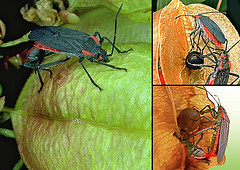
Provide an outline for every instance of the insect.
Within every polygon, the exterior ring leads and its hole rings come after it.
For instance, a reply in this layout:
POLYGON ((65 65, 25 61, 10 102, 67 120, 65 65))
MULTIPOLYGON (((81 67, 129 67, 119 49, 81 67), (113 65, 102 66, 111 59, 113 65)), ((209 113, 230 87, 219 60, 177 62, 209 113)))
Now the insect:
MULTIPOLYGON (((178 124, 181 129, 182 130, 188 133, 193 132, 198 126, 200 129, 200 121, 201 117, 199 112, 197 110, 190 108, 184 108, 180 113, 178 117, 178 124), (179 119, 185 120, 185 123, 180 123, 179 119), (192 123, 189 123, 190 122, 192 123)), ((198 144, 203 137, 203 133, 201 133, 201 136, 195 145, 195 142, 194 135, 184 139, 180 139, 181 143, 186 145, 186 151, 188 156, 195 159, 200 160, 206 160, 208 163, 211 155, 203 151, 203 149, 198 147, 198 144), (188 139, 192 138, 192 142, 188 139)))
POLYGON ((218 47, 225 43, 227 40, 218 25, 211 19, 207 16, 203 15, 205 14, 214 13, 220 13, 218 12, 205 12, 200 14, 194 15, 180 15, 175 18, 176 19, 183 16, 189 16, 194 17, 195 21, 195 29, 191 32, 190 37, 192 48, 194 48, 195 43, 199 49, 198 44, 195 40, 198 35, 202 37, 203 41, 204 41, 204 38, 201 36, 204 34, 211 43, 218 47))
POLYGON ((196 144, 194 144, 194 140, 193 139, 193 143, 188 140, 182 141, 182 143, 186 145, 186 149, 188 156, 190 156, 192 158, 199 160, 206 160, 208 164, 210 157, 210 155, 208 153, 204 152, 202 148, 200 148, 197 146, 201 139, 202 139, 203 135, 202 133, 202 135, 198 141, 197 140, 196 144))
POLYGON ((232 73, 230 71, 231 67, 231 63, 229 59, 229 55, 228 54, 231 49, 237 44, 238 44, 240 40, 233 45, 232 46, 228 51, 227 48, 227 43, 225 50, 220 54, 220 58, 217 63, 215 67, 214 66, 214 71, 209 75, 207 80, 206 83, 206 84, 213 85, 224 85, 228 83, 229 77, 230 75, 236 77, 231 83, 231 85, 236 81, 238 80, 239 76, 238 74, 232 73))
POLYGON ((216 53, 211 51, 211 47, 208 46, 208 41, 207 44, 204 40, 205 44, 205 46, 201 49, 197 43, 198 48, 197 51, 192 51, 193 48, 189 51, 187 56, 185 60, 185 63, 188 68, 192 70, 197 70, 202 68, 203 67, 210 67, 214 68, 214 65, 208 65, 204 64, 204 59, 207 58, 212 62, 216 64, 218 60, 214 53, 216 53), (204 55, 203 52, 206 47, 209 49, 210 53, 204 55), (214 61, 211 57, 209 56, 213 56, 214 57, 214 61))
MULTIPOLYGON (((216 155, 217 155, 217 160, 219 164, 222 160, 223 159, 227 144, 228 140, 229 128, 230 120, 225 109, 221 106, 220 101, 218 101, 214 98, 212 94, 207 91, 208 95, 209 93, 217 103, 218 107, 218 110, 216 111, 213 109, 208 105, 204 108, 208 108, 208 109, 211 113, 212 117, 216 120, 212 121, 211 122, 215 125, 212 127, 206 128, 194 134, 194 136, 195 136, 207 130, 212 129, 214 130, 211 141, 211 145, 210 150, 208 154, 208 156, 212 157, 216 155)), ((198 87, 199 88, 205 90, 204 88, 198 87)))
POLYGON ((45 53, 47 52, 44 50, 39 49, 35 48, 32 48, 31 50, 27 52, 26 57, 27 59, 31 59, 29 60, 31 61, 23 63, 23 65, 24 67, 33 69, 38 75, 41 85, 40 90, 39 88, 38 94, 42 90, 44 83, 41 77, 40 72, 39 70, 48 71, 50 74, 50 78, 52 78, 52 74, 53 74, 51 70, 46 68, 58 64, 60 64, 68 60, 69 58, 67 57, 66 59, 57 61, 55 62, 44 64, 41 65, 42 61, 43 61, 45 56, 52 54, 52 52, 45 53))
POLYGON ((28 37, 31 40, 35 42, 33 47, 37 49, 46 50, 57 53, 66 53, 67 57, 66 59, 50 63, 51 64, 39 65, 38 62, 41 60, 37 58, 33 59, 32 63, 25 64, 27 67, 35 69, 39 76, 41 84, 40 92, 43 86, 43 82, 40 77, 40 73, 36 70, 43 70, 51 72, 49 69, 44 69, 47 67, 62 63, 66 61, 73 56, 78 56, 79 62, 89 78, 92 83, 100 90, 102 90, 94 81, 82 63, 85 57, 91 62, 99 64, 110 67, 116 69, 127 71, 127 69, 114 66, 106 63, 109 62, 109 56, 113 56, 114 49, 116 49, 118 53, 125 53, 133 49, 122 51, 115 46, 116 39, 117 25, 117 18, 123 5, 122 3, 116 15, 115 20, 115 28, 113 41, 111 41, 106 37, 101 37, 100 33, 96 32, 92 35, 87 34, 79 31, 67 28, 62 27, 46 26, 42 27, 32 30, 28 37), (102 49, 102 45, 105 39, 107 41, 112 45, 112 49, 110 54, 107 54, 106 50, 102 49), (38 63, 36 65, 32 65, 33 62, 38 63), (98 36, 100 40, 97 39, 97 35, 98 36))
POLYGON ((210 60, 215 63, 217 63, 218 59, 215 55, 210 55, 213 54, 213 53, 211 49, 208 45, 209 41, 216 46, 220 47, 220 46, 226 42, 227 42, 227 40, 221 29, 219 27, 214 21, 207 16, 203 15, 205 14, 214 13, 220 13, 218 12, 205 12, 200 14, 194 15, 180 15, 175 18, 176 19, 182 16, 189 16, 194 17, 195 27, 195 28, 190 34, 190 39, 191 45, 192 47, 187 56, 185 61, 188 68, 193 70, 200 69, 200 67, 191 65, 191 63, 194 64, 200 64, 203 66, 207 67, 209 66, 203 64, 204 60, 205 56, 206 57, 210 60), (205 45, 202 50, 199 46, 199 44, 200 36, 205 44, 205 45), (205 47, 207 47, 211 54, 203 56, 203 51, 205 47), (195 44, 197 47, 197 51, 194 52, 193 50, 195 48, 195 44), (203 36, 203 34, 206 36, 208 41, 207 42, 203 36), (196 39, 198 35, 198 42, 196 42, 196 39), (211 59, 210 56, 214 57, 214 60, 211 59))
POLYGON ((218 60, 216 56, 215 57, 215 52, 207 54, 203 54, 202 52, 196 51, 192 51, 190 52, 189 52, 185 60, 185 63, 188 68, 192 70, 197 70, 202 68, 203 67, 208 67, 215 68, 216 64, 217 66, 218 60), (212 62, 215 64, 211 65, 204 64, 204 59, 207 58, 212 62), (214 56, 214 58, 216 57, 217 61, 217 62, 210 58, 209 56, 214 56))
POLYGON ((230 75, 236 77, 231 83, 232 84, 236 81, 238 80, 239 76, 238 74, 232 73, 230 72, 231 66, 231 62, 230 62, 228 53, 234 46, 238 44, 240 40, 238 41, 227 50, 227 42, 226 45, 225 50, 221 49, 215 49, 218 50, 223 51, 221 54, 216 52, 204 55, 200 52, 192 51, 194 52, 189 53, 187 57, 186 58, 186 66, 189 68, 194 70, 199 69, 203 67, 212 67, 214 70, 208 77, 205 84, 208 85, 225 85, 228 83, 229 77, 230 75), (221 58, 217 59, 217 62, 214 61, 208 56, 213 55, 215 56, 215 54, 219 55, 220 57, 221 58), (213 61, 213 65, 209 65, 203 64, 204 60, 205 57, 209 59, 212 63, 213 61))

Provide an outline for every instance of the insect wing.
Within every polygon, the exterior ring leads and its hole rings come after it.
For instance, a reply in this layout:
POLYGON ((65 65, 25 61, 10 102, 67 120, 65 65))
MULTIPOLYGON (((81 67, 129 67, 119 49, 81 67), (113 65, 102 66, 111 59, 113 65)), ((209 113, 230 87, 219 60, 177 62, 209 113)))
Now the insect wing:
POLYGON ((217 72, 217 74, 215 82, 216 85, 227 85, 229 78, 230 69, 229 68, 227 69, 227 68, 220 71, 217 72))
POLYGON ((205 84, 208 85, 210 84, 211 85, 215 84, 215 78, 217 73, 216 72, 215 70, 214 72, 209 75, 207 79, 205 84))
POLYGON ((74 53, 81 52, 84 46, 84 43, 88 40, 89 36, 89 35, 79 31, 62 27, 46 26, 31 31, 30 36, 29 34, 29 39, 37 42, 46 46, 68 53, 74 53))
POLYGON ((222 161, 226 148, 228 140, 229 129, 229 125, 230 121, 228 116, 227 115, 225 110, 223 108, 223 111, 222 111, 224 115, 225 119, 224 118, 221 124, 220 131, 219 141, 218 148, 217 158, 219 164, 222 161))
POLYGON ((226 40, 226 39, 222 31, 216 23, 208 17, 206 16, 203 16, 199 17, 199 18, 201 22, 215 37, 220 43, 224 44, 226 40))

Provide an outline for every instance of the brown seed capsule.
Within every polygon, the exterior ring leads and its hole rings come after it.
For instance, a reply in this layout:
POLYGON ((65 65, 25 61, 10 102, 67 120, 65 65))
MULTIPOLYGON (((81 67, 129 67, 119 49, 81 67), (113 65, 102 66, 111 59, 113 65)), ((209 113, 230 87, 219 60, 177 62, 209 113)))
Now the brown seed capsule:
POLYGON ((190 108, 186 108, 182 110, 179 115, 177 119, 178 125, 182 130, 188 132, 193 132, 198 126, 199 128, 199 126, 201 122, 201 117, 198 111, 194 109, 190 108))

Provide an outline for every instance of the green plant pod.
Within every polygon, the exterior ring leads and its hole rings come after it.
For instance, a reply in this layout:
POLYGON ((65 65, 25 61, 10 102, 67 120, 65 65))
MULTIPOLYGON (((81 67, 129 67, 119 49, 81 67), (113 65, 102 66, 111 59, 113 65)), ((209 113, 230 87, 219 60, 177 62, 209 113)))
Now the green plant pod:
MULTIPOLYGON (((75 57, 64 63, 50 68, 53 73, 53 77, 49 79, 49 73, 41 71, 42 77, 45 84, 42 91, 38 93, 40 85, 37 75, 32 74, 26 83, 20 95, 16 105, 15 110, 11 115, 12 122, 21 158, 29 169, 151 169, 151 100, 151 44, 145 43, 138 43, 134 44, 116 44, 122 50, 126 50, 132 47, 133 50, 127 53, 115 53, 110 58, 109 64, 129 69, 127 71, 114 69, 85 60, 83 63, 89 73, 94 80, 103 90, 101 91, 93 85, 79 63, 77 58, 75 57)), ((62 59, 67 56, 54 54, 48 57, 44 62, 47 63, 62 59)), ((110 51, 111 45, 104 45, 103 49, 110 51)))

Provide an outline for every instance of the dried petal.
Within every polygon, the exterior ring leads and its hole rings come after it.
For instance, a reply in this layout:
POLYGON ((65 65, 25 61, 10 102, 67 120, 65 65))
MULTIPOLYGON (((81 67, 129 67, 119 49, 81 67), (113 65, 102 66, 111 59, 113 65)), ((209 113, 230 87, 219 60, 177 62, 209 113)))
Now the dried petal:
POLYGON ((67 24, 68 23, 73 24, 77 24, 79 22, 79 18, 76 14, 68 12, 67 10, 63 10, 59 12, 59 16, 65 20, 67 24))
POLYGON ((158 54, 159 36, 159 29, 158 25, 159 19, 161 12, 161 10, 158 11, 154 13, 153 14, 153 35, 155 35, 153 39, 153 84, 160 84, 160 80, 158 72, 159 66, 159 62, 158 64, 159 59, 158 54))
MULTIPOLYGON (((44 0, 40 0, 36 2, 36 8, 32 7, 29 9, 28 10, 28 5, 20 9, 21 14, 22 14, 24 19, 30 22, 33 22, 42 26, 45 25, 54 25, 58 16, 58 14, 57 10, 53 8, 53 2, 51 1, 44 0)), ((62 1, 53 1, 58 4, 58 7, 62 10, 64 10, 64 6, 62 1)))
POLYGON ((179 141, 173 134, 175 131, 175 127, 174 116, 172 113, 174 112, 174 108, 172 108, 172 105, 171 100, 168 95, 167 88, 166 86, 153 86, 153 169, 183 169, 184 165, 185 157, 183 156, 184 154, 184 147, 179 141))

